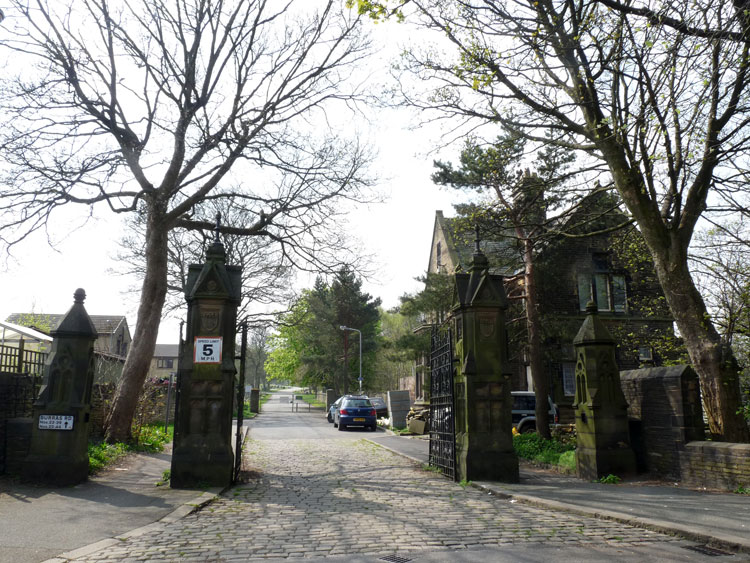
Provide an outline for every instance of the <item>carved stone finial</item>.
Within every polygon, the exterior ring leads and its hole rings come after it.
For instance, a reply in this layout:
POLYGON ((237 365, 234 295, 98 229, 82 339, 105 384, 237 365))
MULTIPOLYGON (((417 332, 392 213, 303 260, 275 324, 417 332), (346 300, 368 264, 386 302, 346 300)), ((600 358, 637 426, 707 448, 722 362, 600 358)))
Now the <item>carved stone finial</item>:
POLYGON ((478 224, 475 224, 475 253, 481 253, 480 242, 479 228, 478 224))
POLYGON ((77 304, 83 304, 85 300, 86 296, 85 290, 83 288, 79 288, 75 290, 74 295, 74 303, 77 304))
POLYGON ((586 309, 585 310, 587 315, 590 315, 598 313, 598 307, 596 303, 592 300, 589 300, 586 305, 586 309))

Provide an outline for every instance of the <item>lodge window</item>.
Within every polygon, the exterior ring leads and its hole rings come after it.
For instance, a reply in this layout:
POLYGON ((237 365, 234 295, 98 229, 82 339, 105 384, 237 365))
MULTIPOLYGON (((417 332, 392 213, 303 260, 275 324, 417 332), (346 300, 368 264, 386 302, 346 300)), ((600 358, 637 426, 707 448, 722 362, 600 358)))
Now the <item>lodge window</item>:
POLYGON ((575 396, 575 363, 563 363, 562 366, 563 391, 565 396, 575 396))
POLYGON ((621 274, 614 274, 608 271, 608 262, 606 254, 594 254, 592 257, 593 273, 578 274, 578 293, 580 310, 585 310, 587 304, 591 299, 595 302, 599 311, 625 312, 627 299, 626 283, 625 276, 621 274))
POLYGON ((157 368, 164 368, 169 369, 173 368, 173 364, 174 360, 171 358, 161 358, 157 360, 157 368))

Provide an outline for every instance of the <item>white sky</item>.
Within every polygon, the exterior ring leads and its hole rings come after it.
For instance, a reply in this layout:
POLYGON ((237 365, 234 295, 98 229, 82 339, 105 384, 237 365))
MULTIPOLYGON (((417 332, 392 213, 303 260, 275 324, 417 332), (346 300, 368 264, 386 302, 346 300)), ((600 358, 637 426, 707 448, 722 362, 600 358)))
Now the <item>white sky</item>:
MULTIPOLYGON (((365 282, 364 290, 381 299, 386 309, 397 305, 400 294, 420 290, 420 284, 413 279, 423 274, 427 267, 435 211, 440 208, 448 215, 452 214, 452 204, 461 201, 461 194, 435 187, 430 180, 433 156, 425 155, 440 141, 435 130, 408 131, 407 126, 413 123, 407 113, 381 111, 375 124, 365 133, 375 144, 379 155, 372 170, 381 180, 378 190, 385 198, 385 203, 362 206, 354 210, 348 221, 352 235, 360 239, 365 253, 373 255, 375 274, 365 282)), ((0 319, 17 312, 64 313, 72 305, 75 288, 83 287, 87 292, 86 309, 90 314, 111 315, 126 315, 132 332, 135 328, 138 295, 126 290, 140 284, 137 280, 112 273, 118 248, 117 241, 124 235, 119 218, 102 207, 86 226, 69 234, 52 250, 43 235, 37 236, 14 249, 14 257, 6 263, 0 259, 0 319)), ((410 39, 413 31, 397 24, 374 26, 375 40, 385 44, 372 68, 387 70, 390 56, 398 52, 399 44, 410 39)), ((74 225, 78 225, 87 211, 82 208, 69 217, 58 217, 52 227, 58 239, 74 225)), ((167 319, 162 324, 158 338, 161 343, 177 342, 178 319, 167 319)), ((358 129, 368 128, 367 123, 357 124, 358 129)))
MULTIPOLYGON (((460 194, 435 187, 429 179, 432 168, 432 157, 415 154, 429 147, 419 133, 402 130, 397 123, 383 129, 379 139, 381 151, 375 167, 381 176, 391 176, 379 186, 388 197, 384 203, 361 206, 349 218, 352 233, 361 240, 366 252, 374 255, 376 265, 373 277, 365 282, 365 290, 383 301, 383 306, 387 308, 397 305, 400 294, 420 290, 420 284, 413 279, 423 274, 427 268, 435 211, 440 208, 448 215, 452 215, 452 203, 460 202, 460 194)), ((5 319, 9 314, 18 312, 63 313, 73 304, 73 294, 76 288, 83 287, 87 294, 85 306, 89 314, 126 315, 132 332, 136 323, 137 296, 126 290, 138 281, 111 273, 118 248, 117 243, 123 232, 115 216, 103 212, 101 217, 92 219, 88 225, 72 233, 54 250, 50 248, 44 236, 38 236, 15 249, 15 259, 0 270, 0 318, 5 319)), ((171 320, 163 323, 158 339, 162 343, 176 343, 178 321, 171 320)), ((55 229, 65 233, 71 223, 62 220, 55 223, 55 229)))

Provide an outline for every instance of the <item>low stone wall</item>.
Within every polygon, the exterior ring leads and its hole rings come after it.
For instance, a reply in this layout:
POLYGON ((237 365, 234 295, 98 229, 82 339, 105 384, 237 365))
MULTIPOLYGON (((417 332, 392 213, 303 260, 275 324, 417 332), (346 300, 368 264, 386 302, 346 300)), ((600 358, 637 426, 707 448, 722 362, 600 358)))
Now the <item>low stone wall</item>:
POLYGON ((31 415, 35 381, 33 377, 6 372, 0 372, 0 475, 8 470, 6 460, 9 455, 5 452, 16 446, 9 444, 9 429, 10 421, 19 417, 27 417, 31 415))
POLYGON ((704 429, 697 374, 688 366, 674 366, 621 372, 622 389, 629 404, 628 413, 631 425, 631 440, 638 455, 642 470, 646 470, 665 478, 677 480, 688 486, 727 490, 734 490, 740 487, 750 487, 750 444, 742 444, 704 441, 704 429))
POLYGON ((23 462, 29 452, 31 440, 33 418, 15 418, 6 420, 6 444, 5 451, 6 461, 4 471, 9 474, 14 475, 21 474, 23 462))
POLYGON ((750 488, 750 444, 742 444, 721 442, 696 441, 687 443, 680 457, 681 481, 690 486, 717 489, 735 490, 740 487, 750 488))

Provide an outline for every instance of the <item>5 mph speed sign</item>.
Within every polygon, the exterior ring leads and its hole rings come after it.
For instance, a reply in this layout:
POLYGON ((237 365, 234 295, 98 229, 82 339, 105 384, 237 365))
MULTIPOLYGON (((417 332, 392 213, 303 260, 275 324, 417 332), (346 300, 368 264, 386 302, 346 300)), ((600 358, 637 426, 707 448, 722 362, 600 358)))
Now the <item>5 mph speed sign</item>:
POLYGON ((198 363, 217 364, 221 363, 222 353, 222 337, 195 337, 194 356, 194 362, 198 363))

